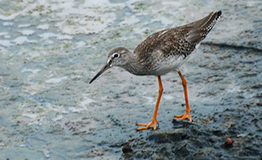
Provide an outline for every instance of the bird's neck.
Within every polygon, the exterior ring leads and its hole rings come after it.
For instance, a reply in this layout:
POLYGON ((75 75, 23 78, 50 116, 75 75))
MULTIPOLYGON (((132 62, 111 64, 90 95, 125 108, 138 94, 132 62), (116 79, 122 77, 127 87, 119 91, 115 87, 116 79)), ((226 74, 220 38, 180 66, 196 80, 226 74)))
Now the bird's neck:
POLYGON ((137 59, 137 55, 135 53, 131 52, 129 54, 127 63, 123 66, 120 66, 123 68, 127 71, 133 74, 138 75, 139 73, 140 65, 138 63, 137 59))

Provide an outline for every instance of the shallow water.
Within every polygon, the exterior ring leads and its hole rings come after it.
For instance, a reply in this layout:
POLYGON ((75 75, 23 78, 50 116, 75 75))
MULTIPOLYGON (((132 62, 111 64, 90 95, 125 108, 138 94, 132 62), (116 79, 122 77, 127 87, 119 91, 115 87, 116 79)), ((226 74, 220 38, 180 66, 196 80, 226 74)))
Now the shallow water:
POLYGON ((159 158, 216 159, 260 159, 262 142, 261 116, 262 74, 262 39, 261 35, 262 18, 260 14, 262 10, 262 1, 256 1, 186 1, 138 1, 130 0, 120 1, 116 0, 82 1, 49 1, 45 0, 19 1, 9 1, 5 0, 0 2, 0 99, 0 158, 5 159, 132 159, 148 158, 155 159, 159 158), (189 59, 181 69, 188 83, 189 97, 194 123, 172 121, 174 116, 183 113, 185 109, 184 104, 183 89, 177 73, 170 73, 162 77, 164 87, 164 91, 158 115, 159 127, 156 131, 152 130, 136 131, 136 122, 149 122, 152 116, 157 95, 157 79, 153 77, 140 77, 132 75, 121 69, 115 68, 111 69, 90 85, 89 81, 105 63, 107 54, 112 49, 118 46, 122 46, 132 49, 152 33, 165 28, 182 25, 203 17, 212 11, 222 10, 223 14, 219 21, 200 47, 195 55, 189 59), (227 136, 235 141, 233 147, 225 148, 224 141, 227 136), (131 145, 133 153, 125 154, 120 151, 124 145, 131 145))

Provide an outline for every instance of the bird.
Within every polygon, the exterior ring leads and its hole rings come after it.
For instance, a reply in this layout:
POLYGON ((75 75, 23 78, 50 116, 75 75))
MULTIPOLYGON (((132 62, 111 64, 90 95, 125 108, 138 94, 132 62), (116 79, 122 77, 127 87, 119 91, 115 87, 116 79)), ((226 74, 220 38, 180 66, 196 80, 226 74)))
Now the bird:
POLYGON ((152 125, 154 130, 157 128, 158 121, 157 118, 157 114, 159 106, 163 91, 163 87, 162 83, 161 76, 166 74, 170 72, 177 72, 181 79, 184 92, 185 102, 186 106, 186 110, 183 114, 175 116, 174 120, 181 120, 188 119, 191 123, 192 121, 191 113, 190 115, 191 110, 189 106, 187 88, 187 81, 183 76, 180 70, 181 65, 189 58, 191 54, 197 47, 200 43, 207 35, 211 30, 222 14, 221 11, 212 12, 205 17, 199 20, 181 26, 165 29, 152 34, 141 43, 137 46, 133 52, 123 47, 118 47, 112 50, 108 55, 106 63, 98 73, 90 80, 89 85, 103 73, 110 68, 115 66, 120 67, 124 69, 132 74, 140 76, 156 76, 158 79, 159 90, 158 88, 158 96, 154 112, 150 123, 137 123, 137 125, 142 127, 137 128, 137 130, 149 129, 152 125))

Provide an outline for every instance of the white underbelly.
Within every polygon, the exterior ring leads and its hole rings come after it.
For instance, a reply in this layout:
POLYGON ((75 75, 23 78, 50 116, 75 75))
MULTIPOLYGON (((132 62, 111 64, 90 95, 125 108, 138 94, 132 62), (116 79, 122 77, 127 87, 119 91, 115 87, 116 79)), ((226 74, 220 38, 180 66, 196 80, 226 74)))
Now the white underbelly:
POLYGON ((159 65, 156 69, 155 72, 156 74, 154 75, 162 75, 166 74, 170 72, 174 72, 179 71, 179 67, 184 63, 186 59, 185 59, 181 56, 177 58, 174 57, 167 59, 160 64, 159 65))
POLYGON ((171 56, 162 60, 157 66, 154 72, 156 73, 153 75, 162 75, 166 74, 170 72, 175 72, 179 71, 179 69, 188 58, 195 54, 197 54, 193 52, 197 52, 197 48, 198 48, 200 44, 198 44, 197 43, 196 48, 191 54, 189 54, 185 59, 184 56, 171 56))

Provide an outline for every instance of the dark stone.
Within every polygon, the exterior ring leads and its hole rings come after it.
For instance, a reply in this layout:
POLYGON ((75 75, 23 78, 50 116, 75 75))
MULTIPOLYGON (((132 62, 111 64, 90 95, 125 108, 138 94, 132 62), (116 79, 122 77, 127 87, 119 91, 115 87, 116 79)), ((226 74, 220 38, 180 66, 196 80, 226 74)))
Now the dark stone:
POLYGON ((133 151, 131 147, 128 145, 126 147, 125 145, 122 149, 122 152, 125 153, 132 152, 133 151))

